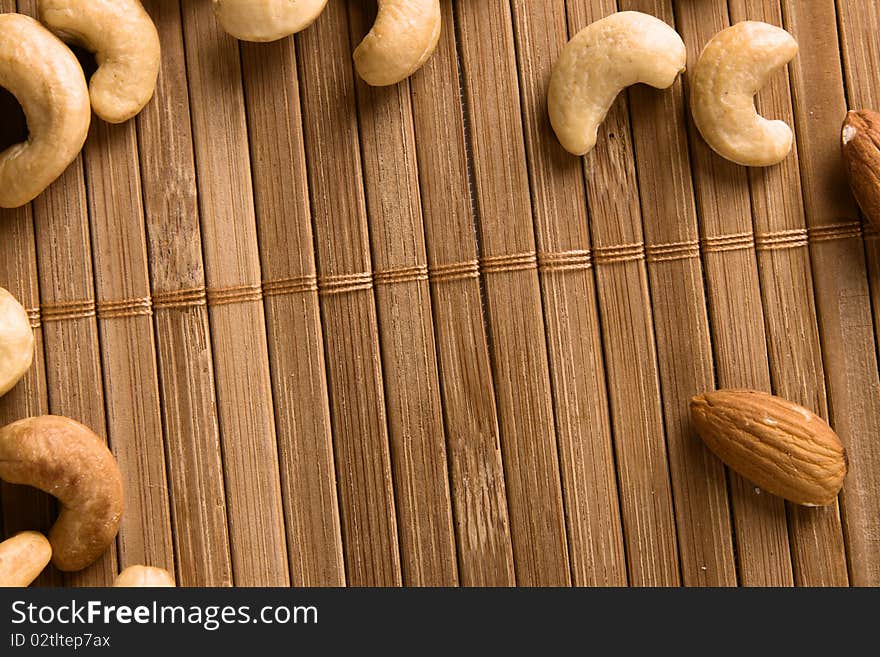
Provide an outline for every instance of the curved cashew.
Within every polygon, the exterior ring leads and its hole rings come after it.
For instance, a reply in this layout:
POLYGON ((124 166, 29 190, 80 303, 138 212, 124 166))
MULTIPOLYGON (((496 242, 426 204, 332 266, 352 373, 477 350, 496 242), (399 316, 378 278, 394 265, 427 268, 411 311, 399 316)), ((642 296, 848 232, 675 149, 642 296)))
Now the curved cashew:
POLYGON ((785 159, 792 147, 792 130, 782 121, 765 119, 758 114, 754 102, 754 96, 766 83, 771 74, 791 61, 798 52, 798 44, 790 34, 782 29, 765 23, 748 21, 738 23, 718 33, 705 47, 694 70, 692 81, 691 108, 695 124, 709 146, 726 159, 745 166, 771 166, 785 159))
POLYGON ((52 550, 50 543, 42 534, 32 531, 25 531, 17 534, 11 538, 0 543, 0 587, 27 587, 38 577, 51 560, 52 550))
POLYGON ((122 478, 114 457, 100 439, 88 428, 70 419, 54 416, 43 416, 19 421, 0 429, 0 478, 11 483, 30 485, 58 498, 62 509, 48 536, 53 549, 52 563, 62 571, 80 570, 95 561, 115 539, 123 509, 122 478))
POLYGON ((416 72, 434 52, 439 40, 442 22, 439 0, 378 0, 378 13, 372 28, 354 51, 354 59, 357 72, 364 81, 373 86, 383 86, 396 84, 416 72))
POLYGON ((111 123, 121 123, 135 116, 151 98, 155 89, 160 63, 160 47, 158 34, 152 21, 138 0, 39 0, 38 4, 41 21, 61 39, 82 47, 94 53, 98 66, 89 84, 92 107, 99 117, 111 123))
POLYGON ((58 39, 35 20, 21 14, 0 14, 0 84, 17 98, 26 116, 29 133, 27 141, 10 146, 0 154, 0 207, 18 207, 27 204, 60 176, 80 152, 87 136, 91 116, 86 82, 79 64, 72 52, 58 39))
POLYGON ((660 89, 671 86, 686 66, 686 48, 677 32, 658 18, 638 12, 626 11, 612 14, 591 24, 576 34, 564 48, 553 69, 548 92, 548 110, 552 125, 563 147, 572 154, 585 155, 595 146, 598 130, 620 90, 637 83, 644 83, 660 89))
POLYGON ((327 0, 212 0, 213 10, 224 30, 233 37, 241 40, 257 42, 275 41, 301 31, 315 21, 325 8, 327 0))
POLYGON ((135 565, 127 567, 115 578, 112 587, 174 587, 175 583, 173 578, 166 570, 159 568, 140 565, 135 565))
POLYGON ((34 353, 34 336, 27 313, 21 305, 7 290, 0 288, 0 396, 11 390, 25 374, 32 364, 34 353))

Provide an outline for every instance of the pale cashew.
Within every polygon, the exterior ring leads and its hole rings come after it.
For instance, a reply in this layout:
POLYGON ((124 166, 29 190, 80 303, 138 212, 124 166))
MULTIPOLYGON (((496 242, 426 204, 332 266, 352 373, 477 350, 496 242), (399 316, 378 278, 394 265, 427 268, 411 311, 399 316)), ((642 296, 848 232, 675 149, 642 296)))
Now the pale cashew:
POLYGON ((790 34, 782 29, 765 23, 748 21, 738 23, 718 33, 705 47, 694 70, 691 85, 691 108, 695 124, 709 146, 726 159, 745 166, 770 166, 783 161, 791 150, 793 137, 791 129, 782 121, 766 119, 758 114, 754 102, 754 96, 764 86, 771 75, 794 58, 798 51, 798 44, 790 34))
POLYGON ((97 559, 115 539, 123 510, 122 478, 115 459, 106 446, 90 429, 70 419, 54 416, 43 416, 19 421, 0 429, 0 478, 11 483, 30 485, 58 498, 62 509, 48 536, 53 549, 52 563, 62 571, 81 570, 97 559))
POLYGON ((147 103, 154 93, 160 64, 160 43, 155 25, 138 0, 38 0, 40 19, 61 39, 82 47, 94 53, 98 66, 89 84, 92 107, 99 117, 111 123, 121 123, 135 116, 147 103))
POLYGON ((226 32, 237 39, 256 42, 274 41, 299 32, 311 25, 324 10, 327 0, 212 0, 214 12, 221 25, 226 32))
POLYGON ((34 353, 34 336, 27 313, 21 305, 7 290, 0 288, 0 396, 11 390, 25 374, 32 364, 34 353))
POLYGON ((42 534, 32 531, 26 531, 18 534, 0 544, 0 587, 27 587, 38 577, 51 560, 52 550, 50 543, 42 534))
POLYGON ((357 72, 364 81, 373 86, 383 86, 396 84, 416 72, 434 52, 440 37, 442 22, 439 0, 378 0, 378 13, 372 28, 354 51, 354 59, 357 72))
POLYGON ((175 583, 173 577, 166 570, 159 568, 140 565, 135 565, 127 567, 115 578, 112 587, 174 587, 175 583))
POLYGON ((26 115, 29 134, 27 141, 10 146, 0 154, 0 207, 18 207, 27 204, 60 176, 80 152, 87 136, 91 116, 87 86, 80 65, 71 51, 59 40, 35 20, 21 14, 0 14, 0 84, 16 97, 26 115))
POLYGON ((641 12, 626 11, 612 14, 587 26, 575 35, 564 48, 552 71, 548 94, 548 109, 551 123, 563 147, 572 154, 583 155, 592 150, 596 143, 598 130, 619 93, 626 87, 641 82, 661 89, 671 86, 686 66, 686 48, 677 32, 661 20, 641 12))

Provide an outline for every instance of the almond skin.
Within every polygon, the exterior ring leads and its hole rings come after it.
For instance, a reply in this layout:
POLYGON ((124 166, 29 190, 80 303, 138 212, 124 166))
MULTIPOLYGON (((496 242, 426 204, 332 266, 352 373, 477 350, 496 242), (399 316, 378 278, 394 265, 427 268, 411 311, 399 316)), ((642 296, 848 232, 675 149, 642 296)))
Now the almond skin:
POLYGON ((875 227, 880 228, 880 113, 867 109, 848 112, 842 128, 842 150, 843 160, 849 179, 852 191, 865 216, 875 227))
POLYGON ((845 451, 840 439, 825 421, 804 407, 766 393, 748 390, 720 390, 693 397, 690 406, 691 420, 697 432, 712 452, 732 469, 766 491, 805 506, 824 506, 834 503, 841 488, 847 471, 845 451))

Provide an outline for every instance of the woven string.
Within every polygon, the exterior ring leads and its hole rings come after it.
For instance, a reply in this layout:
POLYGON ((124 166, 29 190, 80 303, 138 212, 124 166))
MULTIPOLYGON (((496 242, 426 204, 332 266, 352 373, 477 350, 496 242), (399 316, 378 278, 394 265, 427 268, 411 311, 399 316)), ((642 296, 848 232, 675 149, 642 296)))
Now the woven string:
POLYGON ((546 252, 538 254, 538 266, 539 270, 545 273, 570 272, 573 271, 584 271, 589 269, 593 266, 592 252, 588 250, 575 250, 571 251, 554 253, 546 252))
POLYGON ((150 297, 143 297, 141 298, 112 301, 99 301, 97 304, 97 314, 100 319, 110 319, 140 316, 152 316, 152 302, 150 297))
POLYGON ((153 301, 153 310, 174 309, 182 309, 203 306, 205 306, 207 302, 206 296, 207 292, 204 287, 193 288, 174 291, 167 291, 154 294, 153 301))

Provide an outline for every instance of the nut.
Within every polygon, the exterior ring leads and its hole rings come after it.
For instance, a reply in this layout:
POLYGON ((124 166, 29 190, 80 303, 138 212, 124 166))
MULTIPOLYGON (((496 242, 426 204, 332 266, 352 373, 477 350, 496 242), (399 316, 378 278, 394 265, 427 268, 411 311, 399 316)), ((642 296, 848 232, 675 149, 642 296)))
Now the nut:
POLYGON ((17 534, 11 538, 0 543, 0 587, 27 587, 36 579, 48 564, 52 555, 52 549, 48 540, 40 532, 26 531, 17 534))
POLYGON ((38 0, 39 17, 46 26, 63 40, 82 47, 94 53, 98 66, 89 84, 92 108, 99 117, 111 123, 121 123, 135 116, 146 104, 154 94, 160 63, 160 47, 158 34, 152 21, 138 0, 38 0))
POLYGON ((174 587, 175 583, 173 578, 166 570, 159 568, 140 565, 134 565, 128 567, 119 574, 115 579, 113 583, 113 587, 174 587))
POLYGON ((783 67, 797 55, 798 45, 794 38, 783 29, 761 22, 746 21, 738 23, 717 33, 704 49, 693 72, 691 84, 691 109, 695 124, 708 145, 724 158, 745 166, 771 166, 784 160, 791 150, 793 137, 791 129, 784 121, 768 120, 757 113, 753 98, 774 72, 783 67))
POLYGON ((843 159, 853 193, 866 218, 880 229, 880 113, 870 110, 848 111, 842 130, 842 149, 843 159))
POLYGON ((213 10, 224 30, 233 37, 244 41, 264 42, 277 40, 301 31, 315 21, 325 8, 327 0, 300 0, 292 2, 288 0, 212 0, 213 10))
POLYGON ((397 84, 417 71, 434 52, 440 37, 442 22, 439 0, 379 0, 377 17, 372 28, 354 51, 354 60, 357 72, 364 81, 373 86, 383 86, 397 84))
POLYGON ((32 364, 34 353, 34 337, 26 311, 7 290, 0 288, 0 397, 11 390, 25 374, 32 364))
POLYGON ((60 176, 80 152, 87 136, 91 115, 86 82, 78 61, 66 46, 35 20, 21 14, 0 14, 0 84, 16 97, 26 115, 29 134, 27 141, 10 146, 0 154, 0 207, 18 207, 27 204, 60 176))
POLYGON ((54 416, 43 416, 18 421, 0 429, 0 478, 10 483, 30 485, 58 498, 62 509, 48 536, 53 549, 52 563, 62 571, 81 570, 97 559, 115 539, 123 510, 122 478, 115 459, 106 446, 90 429, 70 419, 54 416))
POLYGON ((551 123, 563 147, 572 154, 583 155, 592 150, 596 143, 598 130, 620 90, 637 83, 645 83, 657 88, 667 88, 673 84, 686 65, 686 47, 677 32, 658 18, 638 12, 626 11, 612 14, 591 24, 576 34, 563 49, 553 69, 548 92, 548 110, 551 123))
POLYGON ((766 393, 747 390, 720 390, 693 397, 690 406, 691 418, 695 428, 708 447, 731 468, 767 491, 803 506, 822 506, 832 504, 840 491, 847 471, 845 451, 838 437, 826 422, 806 408, 766 393))

